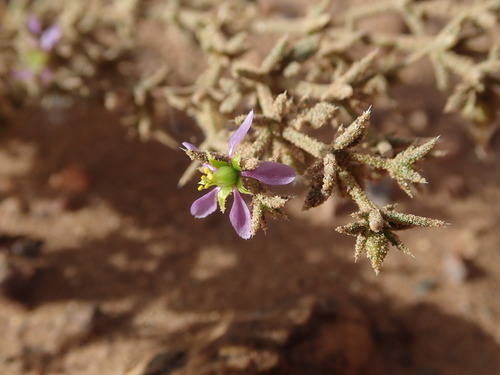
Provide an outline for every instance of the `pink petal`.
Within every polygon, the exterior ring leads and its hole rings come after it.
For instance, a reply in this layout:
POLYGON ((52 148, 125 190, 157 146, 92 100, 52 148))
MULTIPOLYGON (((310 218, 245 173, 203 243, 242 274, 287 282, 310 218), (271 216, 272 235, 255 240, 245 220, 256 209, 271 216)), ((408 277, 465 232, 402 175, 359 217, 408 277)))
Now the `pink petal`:
POLYGON ((57 43, 60 39, 62 35, 62 31, 61 29, 58 25, 54 25, 44 31, 40 37, 40 48, 45 51, 50 51, 57 43))
POLYGON ((239 236, 244 239, 249 239, 251 236, 251 215, 248 207, 241 196, 238 190, 235 188, 233 189, 234 201, 230 213, 229 217, 232 225, 239 236))
MULTIPOLYGON (((199 151, 199 149, 195 146, 190 143, 186 142, 183 142, 182 144, 187 150, 194 151, 199 151)), ((207 163, 202 163, 203 167, 207 167, 208 168, 213 172, 214 172, 218 169, 207 163)))
POLYGON ((217 168, 207 163, 202 163, 202 166, 207 168, 211 170, 213 172, 217 171, 217 168))
POLYGON ((16 78, 17 80, 27 82, 25 81, 30 81, 34 79, 35 73, 30 69, 26 69, 22 70, 14 70, 11 72, 12 76, 16 78))
POLYGON ((40 19, 34 15, 30 15, 28 18, 27 23, 27 27, 30 32, 34 34, 39 34, 41 31, 42 27, 40 19))
POLYGON ((190 209, 191 214, 197 218, 203 218, 209 215, 214 212, 217 208, 217 196, 220 189, 218 186, 192 203, 191 210, 190 209))
POLYGON ((270 185, 285 185, 293 182, 296 176, 294 169, 287 165, 275 162, 262 162, 255 170, 245 171, 241 173, 243 176, 253 178, 263 183, 270 185))
POLYGON ((193 151, 199 151, 199 149, 195 146, 190 143, 186 142, 183 142, 182 145, 187 149, 193 151))
POLYGON ((253 120, 253 111, 252 109, 243 122, 240 126, 235 132, 232 136, 229 141, 229 145, 228 156, 231 158, 233 154, 236 147, 241 141, 247 133, 249 130, 253 120))

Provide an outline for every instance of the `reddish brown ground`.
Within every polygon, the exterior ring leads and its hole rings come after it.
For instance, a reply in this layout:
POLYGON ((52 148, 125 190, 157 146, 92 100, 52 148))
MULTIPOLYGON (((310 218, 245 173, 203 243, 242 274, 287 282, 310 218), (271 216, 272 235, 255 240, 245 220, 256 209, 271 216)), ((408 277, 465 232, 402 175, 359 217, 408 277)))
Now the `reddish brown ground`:
MULTIPOLYGON (((407 123, 375 107, 372 122, 377 128, 408 134, 410 124, 417 135, 443 135, 439 148, 451 151, 447 157, 425 163, 425 175, 430 182, 425 191, 410 202, 391 183, 378 197, 401 201, 400 210, 442 219, 453 224, 445 229, 417 229, 402 235, 416 259, 391 250, 380 276, 375 276, 367 260, 353 263, 354 239, 336 233, 333 228, 349 221, 350 206, 330 204, 316 211, 300 212, 300 202, 289 204, 290 222, 272 222, 267 233, 245 242, 235 235, 226 216, 216 214, 204 220, 192 219, 188 206, 199 194, 192 184, 180 190, 176 182, 188 163, 186 155, 154 143, 142 143, 127 133, 114 116, 101 111, 94 103, 84 103, 71 111, 23 113, 15 124, 0 131, 0 235, 21 235, 45 241, 40 255, 34 259, 6 254, 14 247, 3 241, 0 275, 9 267, 17 267, 16 280, 4 284, 0 304, 0 374, 128 374, 324 374, 487 375, 500 373, 500 231, 500 139, 494 139, 488 159, 479 161, 458 117, 440 114, 443 98, 414 72, 408 72, 409 86, 394 89, 407 123), (16 289, 23 280, 29 280, 23 290, 16 289)), ((187 120, 179 117, 173 130, 180 141, 191 135, 187 120)), ((427 66, 422 66, 422 75, 432 72, 427 66)))

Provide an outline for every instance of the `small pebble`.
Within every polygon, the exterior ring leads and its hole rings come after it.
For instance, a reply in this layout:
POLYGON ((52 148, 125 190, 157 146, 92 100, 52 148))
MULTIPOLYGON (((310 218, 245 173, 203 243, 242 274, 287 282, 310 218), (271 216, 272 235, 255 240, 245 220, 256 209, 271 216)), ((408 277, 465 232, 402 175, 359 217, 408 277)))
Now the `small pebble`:
POLYGON ((377 150, 380 155, 384 157, 391 158, 394 156, 394 151, 392 146, 389 142, 384 140, 384 141, 379 142, 377 145, 377 150))
POLYGON ((408 122, 411 128, 415 131, 419 133, 424 132, 426 131, 429 125, 429 121, 428 116, 426 112, 422 110, 416 110, 410 114, 408 118, 408 122))
POLYGON ((442 274, 445 280, 453 284, 462 284, 466 282, 470 275, 469 269, 465 260, 462 256, 459 255, 452 252, 448 252, 442 259, 441 268, 442 274))
POLYGON ((434 290, 438 288, 439 284, 437 280, 431 279, 426 279, 417 283, 417 284, 414 288, 414 292, 416 296, 421 297, 425 296, 434 290))

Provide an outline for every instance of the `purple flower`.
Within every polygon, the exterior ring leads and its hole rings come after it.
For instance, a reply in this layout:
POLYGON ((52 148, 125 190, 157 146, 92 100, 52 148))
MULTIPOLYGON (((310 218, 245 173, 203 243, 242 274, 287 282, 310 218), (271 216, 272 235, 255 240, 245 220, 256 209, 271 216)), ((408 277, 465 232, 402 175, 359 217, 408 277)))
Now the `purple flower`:
POLYGON ((47 30, 42 31, 42 25, 40 19, 33 15, 29 15, 27 23, 27 27, 30 32, 38 37, 38 45, 41 50, 48 52, 53 49, 58 42, 61 38, 62 34, 62 29, 57 25, 53 25, 46 29, 47 30))
POLYGON ((33 15, 29 15, 27 22, 27 27, 30 32, 34 34, 40 34, 42 30, 42 26, 41 22, 39 18, 33 15))
POLYGON ((48 66, 50 57, 49 53, 61 39, 62 31, 58 25, 53 25, 42 31, 42 24, 39 18, 33 15, 29 15, 27 22, 27 27, 30 33, 34 36, 33 41, 33 46, 22 58, 25 66, 21 69, 14 69, 11 74, 20 81, 28 82, 36 79, 40 79, 42 83, 47 83, 51 81, 53 77, 53 73, 48 66))
MULTIPOLYGON (((191 214, 197 218, 203 218, 215 212, 218 205, 224 213, 226 199, 233 193, 233 204, 229 216, 230 222, 239 236, 248 240, 252 236, 251 223, 251 214, 248 206, 240 194, 252 194, 244 187, 242 177, 252 178, 265 184, 274 185, 284 185, 292 182, 296 175, 292 167, 276 162, 261 162, 257 168, 250 170, 242 170, 240 166, 240 156, 235 154, 236 148, 250 129, 253 119, 253 109, 247 116, 244 121, 231 137, 228 146, 228 162, 213 159, 209 156, 208 163, 204 163, 202 168, 203 174, 198 189, 203 190, 213 186, 212 190, 194 202, 191 207, 191 214)), ((199 151, 194 145, 186 142, 182 144, 188 150, 199 151)))
MULTIPOLYGON (((33 69, 24 69, 22 70, 13 70, 12 72, 12 76, 16 78, 18 80, 23 82, 27 82, 35 80, 36 74, 33 69)), ((42 83, 46 83, 50 82, 53 78, 53 72, 48 68, 44 68, 39 75, 40 78, 42 83)))
POLYGON ((47 29, 40 34, 39 43, 41 49, 47 52, 53 49, 58 42, 61 38, 62 34, 61 28, 57 25, 53 25, 47 29))

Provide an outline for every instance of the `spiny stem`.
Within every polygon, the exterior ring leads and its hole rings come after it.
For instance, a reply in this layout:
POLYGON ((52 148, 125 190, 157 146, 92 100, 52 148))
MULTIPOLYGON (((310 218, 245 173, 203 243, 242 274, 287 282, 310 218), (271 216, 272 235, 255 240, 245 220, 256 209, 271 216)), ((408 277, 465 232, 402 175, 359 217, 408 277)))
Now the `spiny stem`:
POLYGON ((345 169, 340 167, 339 170, 338 175, 342 182, 345 186, 346 190, 359 208, 363 212, 369 212, 378 207, 369 199, 364 191, 356 181, 350 172, 345 169))
POLYGON ((284 129, 282 134, 283 138, 287 140, 296 146, 312 155, 317 158, 321 158, 323 154, 326 149, 326 145, 309 136, 298 131, 290 127, 284 129))

